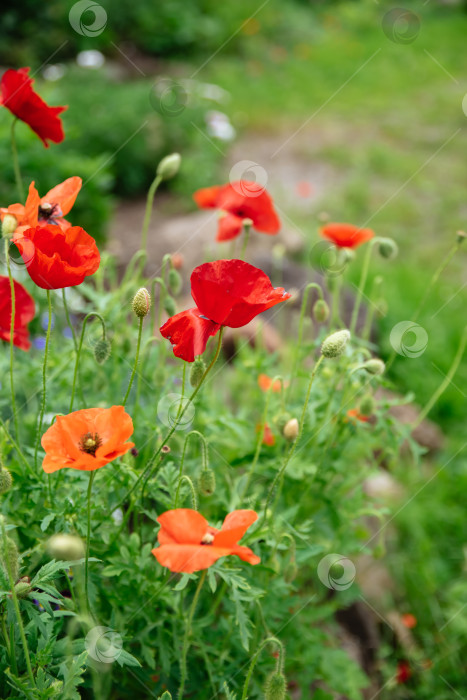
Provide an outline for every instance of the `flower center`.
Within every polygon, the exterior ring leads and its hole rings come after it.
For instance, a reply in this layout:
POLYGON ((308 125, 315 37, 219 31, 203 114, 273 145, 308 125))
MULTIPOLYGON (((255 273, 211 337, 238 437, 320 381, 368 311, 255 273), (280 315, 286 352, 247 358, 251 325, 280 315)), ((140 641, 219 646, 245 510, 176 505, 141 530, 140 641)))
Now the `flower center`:
POLYGON ((97 449, 102 445, 102 440, 98 434, 99 433, 91 433, 89 432, 82 435, 79 442, 79 449, 84 452, 93 456, 95 456, 97 449))
POLYGON ((204 545, 210 545, 213 543, 214 539, 214 535, 213 535, 210 533, 206 533, 203 537, 201 541, 201 544, 204 545))
POLYGON ((39 220, 43 220, 48 221, 54 218, 62 216, 62 212, 58 204, 44 202, 39 205, 38 210, 38 216, 39 220))

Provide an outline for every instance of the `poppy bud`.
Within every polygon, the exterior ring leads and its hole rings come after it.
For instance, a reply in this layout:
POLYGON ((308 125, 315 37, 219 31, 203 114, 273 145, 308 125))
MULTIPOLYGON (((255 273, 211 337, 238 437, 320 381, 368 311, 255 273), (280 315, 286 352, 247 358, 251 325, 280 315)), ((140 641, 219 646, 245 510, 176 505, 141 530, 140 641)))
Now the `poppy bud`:
POLYGON ((215 475, 212 469, 208 468, 202 470, 198 480, 198 489, 200 493, 204 496, 210 496, 214 493, 216 485, 215 475))
POLYGON ((365 362, 362 366, 367 372, 373 375, 380 375, 384 373, 385 369, 385 363, 378 358, 374 358, 365 362))
POLYGON ((47 550, 49 554, 53 559, 65 561, 75 561, 85 557, 85 550, 84 543, 79 536, 67 534, 56 534, 50 538, 47 544, 47 550))
POLYGON ((14 581, 17 580, 19 573, 19 555, 17 547, 14 541, 10 537, 6 536, 0 543, 0 561, 4 570, 6 575, 10 572, 14 581))
POLYGON ((291 583, 296 577, 298 572, 298 568, 296 563, 295 560, 291 560, 287 565, 284 570, 284 578, 287 583, 291 583))
POLYGON ((265 685, 264 692, 265 700, 285 700, 286 696, 286 688, 287 690, 286 680, 282 672, 275 671, 271 674, 267 680, 265 685))
POLYGON ((174 153, 165 157, 159 162, 156 173, 162 180, 168 180, 173 178, 178 172, 180 167, 181 161, 181 157, 179 153, 174 153))
POLYGON ((285 425, 282 432, 284 437, 288 440, 292 442, 298 437, 299 431, 299 421, 295 418, 291 418, 285 425))
POLYGON ((371 394, 366 394, 362 399, 359 407, 359 411, 362 416, 370 416, 373 414, 375 406, 373 398, 371 394))
POLYGON ((206 365, 202 357, 198 355, 192 365, 190 375, 190 383, 192 387, 196 388, 199 384, 206 370, 206 365))
POLYGON ((111 343, 105 338, 100 338, 94 346, 94 356, 96 361, 99 365, 104 364, 110 355, 111 349, 111 343))
POLYGON ((466 232, 460 230, 458 231, 457 232, 457 238, 456 236, 457 244, 459 245, 464 241, 467 236, 466 232))
POLYGON ((149 313, 151 305, 151 298, 149 293, 147 289, 143 287, 138 290, 133 299, 132 306, 134 312, 138 318, 143 318, 149 313))
POLYGON ((314 305, 312 311, 314 319, 319 323, 323 323, 327 321, 330 311, 327 303, 323 299, 318 299, 314 305))
POLYGON ((379 243, 378 249, 380 254, 383 258, 389 259, 393 259, 397 256, 398 252, 398 247, 394 240, 390 238, 382 238, 379 243))
POLYGON ((11 488, 12 484, 12 477, 10 472, 4 467, 0 465, 0 494, 6 493, 11 488))
POLYGON ((350 338, 350 332, 347 330, 341 330, 329 335, 323 342, 321 350, 323 356, 327 358, 336 358, 342 355, 350 338))
POLYGON ((182 279, 180 274, 175 268, 171 267, 168 274, 168 285, 170 290, 172 294, 177 295, 181 291, 182 285, 182 279))
POLYGON ((176 306, 175 301, 172 296, 168 295, 167 295, 164 300, 164 309, 169 316, 170 317, 176 315, 176 306))
POLYGON ((23 577, 25 578, 21 578, 15 586, 15 591, 18 598, 23 598, 27 596, 27 595, 32 589, 28 577, 23 577))
POLYGON ((7 214, 4 218, 2 224, 2 235, 5 237, 12 235, 16 229, 18 224, 17 219, 13 215, 7 214))

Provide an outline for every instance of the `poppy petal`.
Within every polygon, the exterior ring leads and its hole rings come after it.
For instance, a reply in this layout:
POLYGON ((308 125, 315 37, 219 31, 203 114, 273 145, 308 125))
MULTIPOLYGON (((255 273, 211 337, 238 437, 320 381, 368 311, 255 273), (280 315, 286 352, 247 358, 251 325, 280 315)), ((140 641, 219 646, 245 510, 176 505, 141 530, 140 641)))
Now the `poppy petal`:
POLYGON ((225 519, 220 531, 215 535, 213 545, 221 547, 230 547, 235 545, 243 536, 247 530, 258 518, 257 512, 250 510, 236 510, 229 514, 225 519))
POLYGON ((82 179, 76 175, 67 179, 50 190, 45 196, 41 198, 41 203, 45 203, 58 204, 63 215, 66 216, 74 205, 76 198, 82 186, 82 179))
POLYGON ((170 341, 173 346, 174 355, 188 362, 193 362, 196 356, 202 354, 205 350, 209 337, 214 336, 218 331, 220 326, 202 315, 196 307, 188 310, 181 312, 170 318, 160 329, 162 336, 170 341))
POLYGON ((198 512, 194 510, 181 508, 167 511, 160 515, 157 520, 161 526, 158 536, 158 541, 162 544, 176 543, 201 545, 201 541, 208 530, 208 523, 204 517, 198 512))
POLYGON ((218 224, 218 230, 216 240, 220 242, 231 240, 235 238, 241 234, 243 227, 243 219, 233 214, 221 213, 218 224))
POLYGON ((220 558, 229 554, 229 550, 224 550, 208 546, 188 544, 164 544, 152 550, 152 553, 161 565, 168 568, 171 572, 186 573, 192 573, 196 571, 208 568, 220 558))
POLYGON ((224 186, 215 186, 211 187, 205 188, 200 189, 193 194, 193 198, 199 208, 214 208, 218 207, 218 200, 220 193, 224 190, 224 186))
POLYGON ((320 235, 325 238, 331 241, 338 247, 355 248, 373 238, 375 234, 372 229, 364 229, 348 223, 329 223, 320 229, 320 235))

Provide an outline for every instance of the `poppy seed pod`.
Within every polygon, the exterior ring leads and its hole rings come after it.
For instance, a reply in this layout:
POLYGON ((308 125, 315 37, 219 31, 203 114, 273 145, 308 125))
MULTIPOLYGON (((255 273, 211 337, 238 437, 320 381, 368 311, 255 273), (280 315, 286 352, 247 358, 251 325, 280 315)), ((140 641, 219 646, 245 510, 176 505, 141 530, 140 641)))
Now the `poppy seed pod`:
POLYGON ((94 346, 94 357, 97 363, 100 365, 104 364, 110 355, 111 349, 111 343, 105 338, 100 338, 94 346))
POLYGON ((172 296, 168 295, 167 295, 164 300, 164 309, 169 316, 170 317, 174 316, 176 313, 176 306, 175 301, 172 296))
POLYGON ((0 540, 0 563, 1 563, 6 575, 10 572, 14 581, 18 580, 19 570, 19 555, 17 547, 14 541, 10 537, 6 536, 5 538, 0 540))
POLYGON ((180 274, 175 268, 171 267, 168 274, 168 285, 170 290, 172 294, 177 295, 181 291, 182 285, 182 279, 180 274))
POLYGON ((327 321, 330 312, 328 304, 322 299, 318 299, 314 305, 312 311, 315 321, 319 323, 323 323, 327 321))
POLYGON ((162 180, 168 180, 173 178, 178 172, 180 167, 181 161, 181 157, 179 153, 174 153, 165 157, 159 162, 156 173, 162 180))
POLYGON ((350 332, 345 329, 334 333, 327 337, 323 342, 321 350, 322 355, 327 358, 336 358, 342 355, 350 338, 350 332))
POLYGON ((285 425, 283 429, 283 435, 287 440, 292 442, 297 439, 299 432, 299 421, 295 418, 291 418, 285 425))
POLYGON ((362 368, 366 370, 369 374, 376 375, 380 375, 384 373, 385 369, 385 363, 378 358, 374 358, 369 360, 362 365, 362 368))
POLYGON ((11 488, 12 484, 12 478, 11 474, 8 469, 0 465, 0 494, 6 493, 11 488))
POLYGON ((371 394, 366 394, 362 399, 360 403, 359 410, 362 416, 370 416, 373 414, 375 406, 374 400, 371 394))
POLYGON ((149 313, 151 306, 151 297, 147 289, 143 287, 144 288, 140 288, 133 298, 132 305, 133 310, 137 317, 143 318, 149 313))
POLYGON ((56 534, 50 538, 47 544, 47 550, 49 554, 53 559, 65 561, 75 561, 85 557, 85 550, 84 543, 79 536, 67 534, 56 534))
POLYGON ((199 384, 206 370, 206 365, 204 361, 200 355, 195 360, 192 366, 190 374, 190 383, 192 387, 196 388, 199 384))
POLYGON ((380 254, 383 258, 389 259, 393 259, 397 256, 398 252, 398 247, 394 240, 387 238, 382 238, 379 243, 378 249, 380 254))
POLYGON ((208 468, 202 470, 198 480, 198 489, 200 493, 204 496, 210 496, 214 493, 216 485, 215 475, 212 469, 208 468))
POLYGON ((16 217, 8 213, 3 219, 2 224, 2 235, 5 237, 12 235, 16 229, 18 224, 16 217))
POLYGON ((286 691, 287 687, 286 680, 284 676, 281 672, 275 671, 268 678, 265 685, 264 692, 265 700, 285 700, 286 696, 286 691))

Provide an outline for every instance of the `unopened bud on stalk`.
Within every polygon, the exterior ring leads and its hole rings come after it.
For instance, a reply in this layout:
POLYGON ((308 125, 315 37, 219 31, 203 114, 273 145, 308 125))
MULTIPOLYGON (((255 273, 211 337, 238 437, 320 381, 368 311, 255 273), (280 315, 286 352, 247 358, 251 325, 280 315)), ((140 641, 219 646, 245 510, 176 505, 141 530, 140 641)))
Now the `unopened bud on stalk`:
POLYGON ((94 357, 97 363, 100 365, 104 364, 110 355, 111 349, 111 343, 105 338, 100 338, 95 344, 93 349, 94 351, 94 357))
POLYGON ((267 680, 265 685, 264 692, 265 700, 285 700, 286 696, 286 691, 287 687, 286 680, 284 676, 281 672, 276 671, 271 674, 267 680))
POLYGON ((163 158, 158 165, 156 173, 162 180, 168 180, 173 178, 178 172, 180 167, 181 161, 181 156, 177 153, 173 153, 163 158))
POLYGON ((359 410, 360 414, 366 417, 373 415, 375 405, 373 397, 371 394, 366 394, 362 399, 360 403, 359 410))
POLYGON ((329 358, 336 358, 342 355, 350 338, 350 333, 347 329, 339 331, 332 334, 325 339, 322 345, 321 352, 324 357, 329 358))
POLYGON ((2 236, 7 237, 12 235, 16 229, 18 224, 16 217, 7 213, 2 222, 2 236))
POLYGON ((457 232, 457 243, 460 244, 467 238, 467 233, 461 230, 460 230, 458 231, 457 232))
POLYGON ((7 469, 0 464, 0 494, 6 493, 11 488, 12 484, 12 478, 11 474, 8 469, 7 469))
POLYGON ((366 370, 369 374, 376 375, 380 375, 384 373, 385 369, 385 363, 378 358, 374 358, 365 362, 361 367, 366 370))
POLYGON ((164 309, 166 312, 170 317, 175 315, 176 313, 176 305, 175 301, 172 296, 168 295, 164 297, 164 309))
POLYGON ((30 592, 32 588, 30 584, 30 581, 28 577, 22 577, 15 585, 15 591, 18 598, 22 598, 26 597, 29 592, 30 592))
POLYGON ((133 299, 132 306, 134 312, 139 318, 143 318, 149 313, 151 305, 151 297, 147 289, 143 287, 138 290, 133 299))
POLYGON ((6 536, 5 538, 1 537, 0 540, 0 560, 6 576, 8 577, 8 572, 10 572, 14 581, 18 580, 19 570, 19 555, 17 547, 14 541, 10 537, 6 536))
POLYGON ((287 583, 291 583, 296 577, 298 572, 298 568, 296 563, 294 559, 290 560, 284 570, 284 578, 287 583))
POLYGON ((216 484, 215 475, 212 469, 208 468, 202 470, 198 480, 198 489, 200 493, 204 496, 211 496, 215 491, 216 484))
POLYGON ((180 274, 175 268, 171 267, 168 274, 168 285, 170 290, 172 294, 177 295, 181 291, 182 285, 182 279, 180 274))
POLYGON ((192 387, 196 388, 199 384, 205 372, 206 368, 206 364, 201 356, 197 356, 194 361, 191 368, 190 375, 190 383, 192 387))
POLYGON ((75 561, 85 557, 85 550, 84 543, 79 536, 67 534, 56 534, 51 537, 47 543, 47 550, 52 559, 64 561, 75 561))
POLYGON ((297 439, 299 432, 299 421, 295 418, 291 418, 285 425, 282 432, 284 437, 291 442, 297 439))
POLYGON ((322 299, 318 299, 314 305, 312 310, 313 316, 316 322, 321 323, 326 322, 329 316, 330 312, 328 304, 322 299))
POLYGON ((382 238, 379 243, 378 249, 380 254, 383 258, 389 259, 393 259, 397 256, 398 252, 398 247, 396 243, 393 239, 389 238, 382 238))
POLYGON ((286 424, 290 421, 292 417, 290 413, 286 412, 284 412, 275 416, 273 420, 274 424, 277 426, 278 430, 282 433, 284 429, 286 424))

